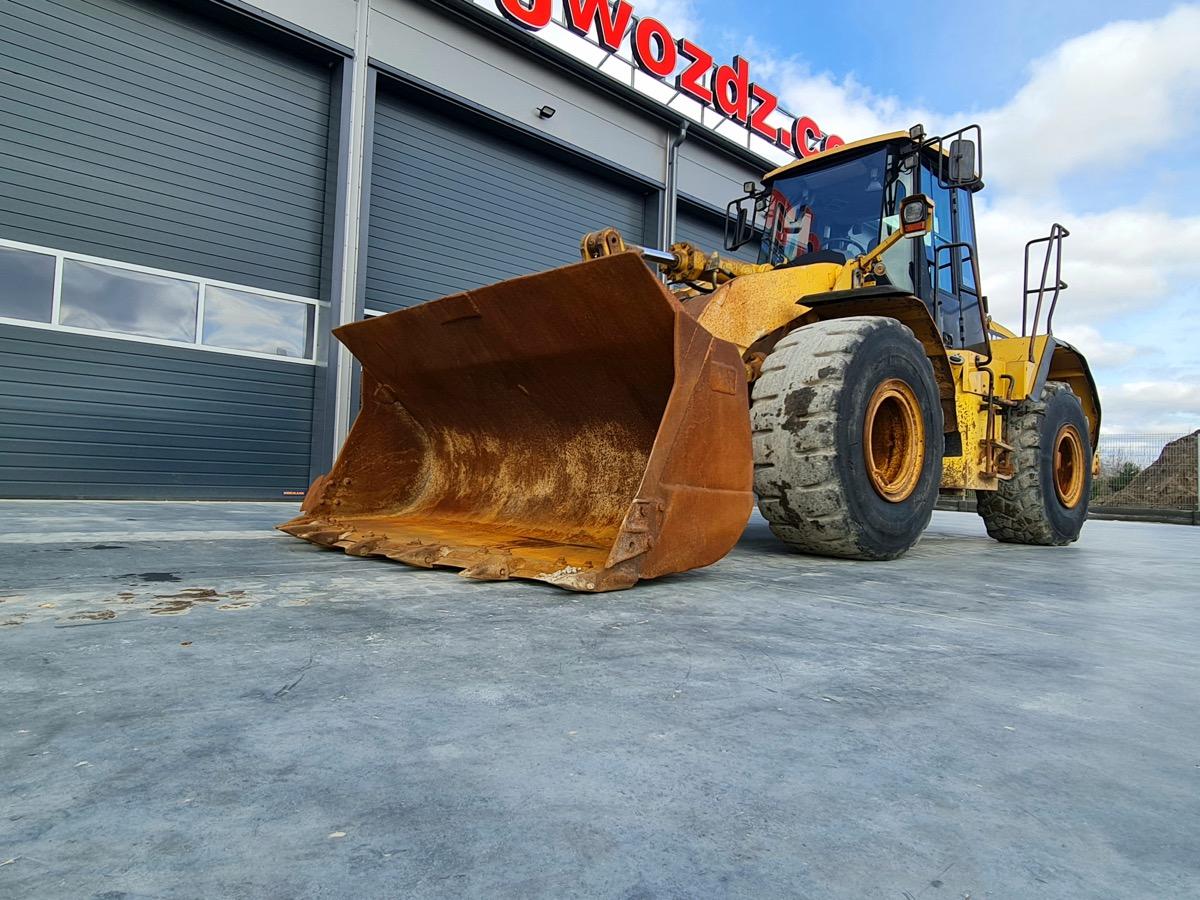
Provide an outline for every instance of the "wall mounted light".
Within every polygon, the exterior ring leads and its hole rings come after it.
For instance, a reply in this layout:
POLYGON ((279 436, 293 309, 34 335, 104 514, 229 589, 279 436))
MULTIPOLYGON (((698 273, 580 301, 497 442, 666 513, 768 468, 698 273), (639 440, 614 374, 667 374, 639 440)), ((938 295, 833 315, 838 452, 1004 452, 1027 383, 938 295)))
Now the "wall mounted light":
POLYGON ((556 113, 556 109, 545 104, 536 111, 541 119, 551 119, 556 113))

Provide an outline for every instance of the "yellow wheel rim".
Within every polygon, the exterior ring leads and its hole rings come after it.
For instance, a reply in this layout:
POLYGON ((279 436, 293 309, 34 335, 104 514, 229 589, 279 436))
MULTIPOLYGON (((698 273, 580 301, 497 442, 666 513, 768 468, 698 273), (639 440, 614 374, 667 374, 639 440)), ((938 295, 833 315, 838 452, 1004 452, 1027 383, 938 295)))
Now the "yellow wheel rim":
POLYGON ((1053 473, 1055 490, 1060 504, 1069 509, 1074 508, 1082 499, 1085 481, 1085 466, 1083 444, 1079 431, 1072 425, 1064 425, 1058 432, 1054 442, 1053 473))
POLYGON ((901 379, 888 379, 876 388, 868 404, 864 427, 864 449, 867 473, 876 492, 888 502, 899 503, 910 497, 919 483, 924 461, 926 440, 920 405, 911 387, 901 379))

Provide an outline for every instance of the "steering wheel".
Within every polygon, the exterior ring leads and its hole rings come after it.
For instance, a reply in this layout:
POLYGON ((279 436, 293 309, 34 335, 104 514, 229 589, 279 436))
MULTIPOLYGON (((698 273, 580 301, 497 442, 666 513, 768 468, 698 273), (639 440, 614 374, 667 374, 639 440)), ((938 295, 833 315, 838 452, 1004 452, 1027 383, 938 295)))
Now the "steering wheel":
POLYGON ((853 254, 857 256, 867 254, 867 249, 853 239, 845 238, 831 238, 825 242, 824 249, 829 250, 837 250, 839 245, 844 245, 847 249, 856 248, 858 252, 853 254))

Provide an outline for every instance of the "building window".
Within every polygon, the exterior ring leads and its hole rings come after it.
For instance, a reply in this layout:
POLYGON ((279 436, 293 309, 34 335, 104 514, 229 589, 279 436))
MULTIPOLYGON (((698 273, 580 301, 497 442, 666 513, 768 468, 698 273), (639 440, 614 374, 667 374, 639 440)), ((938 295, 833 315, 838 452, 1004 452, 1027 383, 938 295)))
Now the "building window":
POLYGON ((254 351, 261 353, 296 358, 311 358, 314 332, 314 308, 310 305, 297 303, 252 293, 209 285, 205 290, 203 325, 203 344, 213 346, 254 351))
POLYGON ((311 364, 315 362, 316 326, 319 301, 101 259, 0 239, 0 320, 36 327, 91 333, 261 357, 281 358, 311 364))
POLYGON ((66 325, 93 330, 139 335, 189 343, 195 342, 199 284, 138 271, 67 259, 64 262, 59 323, 66 325))
POLYGON ((52 319, 56 260, 53 255, 36 253, 0 246, 0 316, 36 322, 49 323, 52 319))

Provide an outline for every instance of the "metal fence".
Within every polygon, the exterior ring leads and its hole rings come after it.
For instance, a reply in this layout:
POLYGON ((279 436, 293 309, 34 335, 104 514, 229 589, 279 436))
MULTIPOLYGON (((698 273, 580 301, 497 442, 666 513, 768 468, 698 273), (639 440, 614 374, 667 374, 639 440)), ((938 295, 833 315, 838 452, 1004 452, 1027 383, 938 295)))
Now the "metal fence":
POLYGON ((1091 503, 1095 507, 1111 509, 1170 510, 1200 510, 1200 440, 1200 430, 1189 434, 1132 433, 1111 435, 1102 433, 1098 449, 1101 463, 1101 473, 1093 479, 1091 503))

